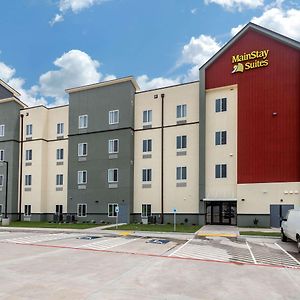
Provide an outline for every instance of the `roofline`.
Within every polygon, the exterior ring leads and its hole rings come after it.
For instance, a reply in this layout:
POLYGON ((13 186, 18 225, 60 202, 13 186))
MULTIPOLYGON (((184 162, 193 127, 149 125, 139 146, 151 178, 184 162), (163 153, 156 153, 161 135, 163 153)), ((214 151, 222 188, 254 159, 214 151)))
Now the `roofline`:
POLYGON ((16 97, 14 96, 12 97, 0 99, 0 104, 3 103, 13 101, 17 102, 17 103, 23 107, 27 107, 27 105, 19 99, 16 97))
POLYGON ((4 81, 1 79, 0 80, 0 85, 4 86, 4 88, 5 88, 11 92, 11 94, 12 92, 14 96, 17 97, 21 96, 22 95, 18 92, 4 81))
POLYGON ((134 77, 132 76, 126 76, 128 77, 124 77, 106 81, 101 82, 77 87, 66 89, 65 92, 69 94, 72 93, 88 90, 96 88, 101 87, 107 86, 124 82, 129 81, 132 83, 136 90, 140 90, 139 86, 134 77))
POLYGON ((44 108, 48 110, 59 108, 61 108, 69 106, 69 104, 63 104, 65 105, 60 105, 51 107, 47 107, 44 105, 39 105, 28 107, 21 109, 23 112, 23 110, 27 110, 39 108, 44 108))
POLYGON ((197 80, 193 81, 184 83, 181 83, 173 85, 162 87, 152 89, 141 91, 136 92, 136 94, 139 94, 153 91, 158 90, 160 90, 164 89, 177 87, 179 86, 191 84, 199 82, 199 80, 197 80))
POLYGON ((300 49, 300 42, 285 36, 281 34, 251 22, 250 22, 246 25, 219 50, 216 54, 209 59, 206 63, 202 65, 199 69, 205 69, 210 65, 221 55, 248 30, 250 29, 254 29, 254 30, 264 34, 291 47, 298 49, 300 49))

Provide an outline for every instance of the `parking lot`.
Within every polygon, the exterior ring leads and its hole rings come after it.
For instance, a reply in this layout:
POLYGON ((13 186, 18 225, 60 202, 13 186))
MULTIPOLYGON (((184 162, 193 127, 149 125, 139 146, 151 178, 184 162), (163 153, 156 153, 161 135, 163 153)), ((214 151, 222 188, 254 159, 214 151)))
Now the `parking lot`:
POLYGON ((91 235, 74 233, 18 232, 0 232, 0 256, 1 260, 0 291, 0 299, 149 299, 251 299, 255 296, 259 298, 278 299, 299 299, 300 287, 300 258, 294 243, 283 243, 278 239, 250 238, 246 240, 221 237, 204 237, 186 240, 132 236, 132 235, 121 236, 110 234, 99 234, 91 235))

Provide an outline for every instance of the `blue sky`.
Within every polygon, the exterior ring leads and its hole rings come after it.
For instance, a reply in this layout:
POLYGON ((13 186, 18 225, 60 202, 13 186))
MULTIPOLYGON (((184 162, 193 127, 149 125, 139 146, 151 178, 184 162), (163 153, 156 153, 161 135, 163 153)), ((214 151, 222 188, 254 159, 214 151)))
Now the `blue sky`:
POLYGON ((1 0, 0 78, 22 93, 21 99, 29 105, 43 104, 48 105, 66 104, 68 98, 63 89, 129 75, 135 76, 142 89, 147 89, 189 81, 197 80, 198 68, 207 60, 244 25, 251 21, 300 41, 300 0, 152 0, 1 0))

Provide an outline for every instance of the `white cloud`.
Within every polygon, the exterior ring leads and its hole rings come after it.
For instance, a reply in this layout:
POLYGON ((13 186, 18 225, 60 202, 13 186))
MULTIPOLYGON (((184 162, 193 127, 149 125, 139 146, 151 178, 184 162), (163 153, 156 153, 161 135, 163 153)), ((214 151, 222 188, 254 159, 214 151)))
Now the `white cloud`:
POLYGON ((226 9, 229 10, 236 10, 241 11, 244 9, 248 8, 253 9, 261 6, 264 5, 264 0, 205 0, 205 4, 209 4, 214 3, 220 5, 226 9))
POLYGON ((196 13, 197 15, 197 11, 198 9, 197 8, 193 8, 192 10, 191 8, 191 13, 195 15, 196 13))
POLYGON ((142 90, 146 90, 153 89, 161 87, 164 87, 172 85, 179 84, 181 81, 179 77, 175 79, 166 78, 162 77, 158 77, 151 79, 146 75, 142 75, 137 77, 137 81, 141 89, 142 90))
MULTIPOLYGON (((252 18, 251 22, 267 28, 294 39, 300 41, 300 9, 296 9, 292 8, 285 10, 279 7, 275 7, 265 11, 261 16, 252 18)), ((239 25, 231 30, 231 34, 234 35, 242 29, 246 25, 239 25)))
POLYGON ((48 23, 52 26, 57 23, 60 22, 64 21, 64 18, 62 14, 56 14, 53 19, 48 23))
POLYGON ((15 73, 16 72, 14 68, 10 67, 2 62, 0 62, 0 77, 3 81, 7 81, 13 77, 15 73))

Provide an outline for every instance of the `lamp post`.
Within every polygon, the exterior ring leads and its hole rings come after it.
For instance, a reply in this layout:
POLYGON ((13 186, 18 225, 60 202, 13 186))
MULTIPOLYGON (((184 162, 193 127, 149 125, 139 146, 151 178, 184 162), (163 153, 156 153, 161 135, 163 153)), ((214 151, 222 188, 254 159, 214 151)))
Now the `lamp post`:
POLYGON ((7 216, 8 200, 8 161, 1 161, 2 164, 6 164, 6 176, 5 174, 6 180, 6 185, 5 202, 5 222, 2 218, 2 225, 9 225, 8 214, 7 216))

